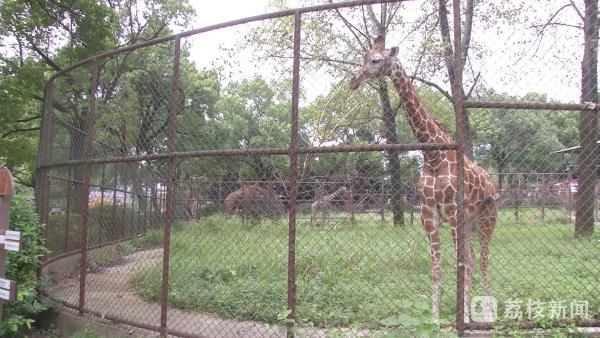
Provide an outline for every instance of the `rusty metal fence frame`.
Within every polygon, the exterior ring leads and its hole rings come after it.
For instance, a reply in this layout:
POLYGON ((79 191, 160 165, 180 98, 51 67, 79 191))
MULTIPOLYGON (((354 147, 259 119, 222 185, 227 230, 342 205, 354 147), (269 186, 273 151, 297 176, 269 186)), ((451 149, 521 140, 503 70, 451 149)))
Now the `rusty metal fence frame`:
MULTIPOLYGON (((451 83, 456 121, 456 142, 452 144, 382 144, 314 147, 298 147, 301 23, 302 15, 311 12, 390 2, 399 2, 408 0, 357 0, 282 11, 235 20, 192 30, 155 39, 103 53, 76 63, 51 76, 46 86, 43 109, 43 119, 37 169, 36 196, 39 214, 43 223, 48 224, 50 209, 49 203, 50 181, 58 178, 50 176, 50 169, 84 165, 85 176, 83 181, 72 181, 71 183, 84 185, 89 199, 90 175, 93 165, 146 161, 166 160, 168 164, 165 201, 164 234, 162 281, 160 301, 160 324, 150 325, 111 316, 86 308, 85 292, 87 268, 86 254, 91 249, 116 243, 110 242, 95 246, 88 246, 88 207, 82 215, 81 247, 48 260, 46 264, 65 256, 79 253, 79 298, 77 304, 63 303, 66 307, 76 309, 81 316, 86 313, 161 333, 182 336, 191 335, 167 327, 170 246, 171 225, 173 218, 174 163, 176 159, 207 157, 228 157, 246 155, 287 155, 290 159, 290 187, 287 262, 287 306, 290 311, 288 324, 289 328, 293 328, 296 311, 296 227, 298 180, 298 154, 344 153, 353 152, 427 150, 456 150, 458 162, 458 239, 456 275, 457 279, 456 328, 461 332, 468 329, 491 329, 495 325, 483 323, 465 323, 463 317, 464 310, 465 240, 470 236, 468 227, 464 226, 464 166, 465 129, 461 122, 465 108, 541 109, 545 110, 598 111, 595 107, 588 104, 526 103, 478 101, 464 101, 459 89, 462 82, 459 63, 455 63, 455 77, 451 83), (246 150, 205 150, 180 152, 175 150, 175 134, 181 51, 181 39, 197 34, 258 21, 284 17, 294 17, 291 128, 289 148, 262 148, 246 150), (91 88, 95 88, 98 81, 98 62, 106 58, 145 47, 171 41, 175 42, 169 107, 170 120, 168 128, 168 153, 92 159, 93 146, 96 93, 92 92, 89 98, 91 124, 82 132, 86 138, 85 159, 50 162, 51 142, 54 125, 67 125, 53 114, 52 101, 54 82, 58 77, 82 66, 91 66, 91 88)), ((460 11, 454 10, 454 47, 456 60, 461 57, 461 42, 460 11)), ((600 319, 574 321, 578 326, 600 326, 600 319)), ((521 323, 522 328, 536 327, 534 322, 521 323)), ((458 0, 454 0, 454 8, 460 8, 458 0)), ((287 335, 294 335, 290 329, 287 335)), ((99 186, 102 191, 108 188, 99 186)))

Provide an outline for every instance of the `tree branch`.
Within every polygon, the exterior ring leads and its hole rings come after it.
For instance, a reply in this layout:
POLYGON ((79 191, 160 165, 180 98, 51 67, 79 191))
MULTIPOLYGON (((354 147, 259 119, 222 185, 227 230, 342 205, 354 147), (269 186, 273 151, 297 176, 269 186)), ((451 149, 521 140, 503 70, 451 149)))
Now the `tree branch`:
POLYGON ((16 120, 13 122, 22 123, 29 122, 34 120, 39 119, 43 116, 40 115, 35 115, 30 117, 18 120, 16 120))
POLYGON ((399 9, 401 8, 402 4, 403 3, 400 3, 392 10, 392 14, 388 17, 386 22, 385 25, 385 29, 386 31, 390 28, 389 27, 393 21, 393 19, 396 15, 399 9))
POLYGON ((381 35, 385 34, 385 28, 382 24, 377 18, 374 12, 372 5, 367 5, 367 12, 371 20, 375 25, 377 30, 376 35, 381 35))
POLYGON ((440 29, 442 37, 444 57, 444 61, 449 75, 450 83, 453 83, 455 76, 453 66, 454 61, 453 58, 453 52, 451 40, 450 35, 450 31, 448 19, 448 12, 446 4, 447 0, 439 0, 439 11, 438 9, 439 17, 440 29))
POLYGON ((534 53, 534 56, 538 51, 541 45, 544 35, 545 30, 548 26, 552 24, 552 22, 558 15, 561 11, 568 7, 571 7, 571 4, 567 4, 565 5, 564 5, 560 8, 547 20, 545 24, 541 25, 537 25, 538 27, 542 26, 541 27, 538 32, 539 36, 539 40, 538 44, 534 53))
POLYGON ((571 6, 573 7, 577 14, 580 18, 582 21, 582 22, 584 21, 584 17, 583 15, 573 0, 570 0, 571 6))
POLYGON ((61 71, 62 69, 49 57, 40 49, 35 44, 32 39, 28 38, 27 39, 31 46, 32 50, 33 50, 49 65, 55 70, 57 71, 61 71))
MULTIPOLYGON (((368 39, 362 32, 348 21, 341 13, 338 9, 335 9, 336 13, 340 18, 343 22, 344 24, 350 31, 355 38, 357 42, 361 47, 363 51, 366 51, 367 49, 360 39, 356 33, 357 32, 363 36, 363 37, 368 39)), ((332 1, 334 0, 329 0, 330 3, 334 2, 332 1)))
POLYGON ((463 52, 462 53, 461 67, 464 66, 464 63, 467 57, 471 38, 473 21, 474 9, 474 5, 473 0, 467 0, 466 2, 465 21, 465 25, 463 30, 462 41, 461 40, 463 52))
POLYGON ((421 82, 427 85, 435 88, 449 100, 451 101, 449 102, 454 102, 452 95, 445 90, 440 86, 430 81, 424 79, 420 77, 411 74, 410 78, 417 81, 421 82))
MULTIPOLYGON (((322 57, 318 56, 308 55, 308 57, 306 56, 301 56, 300 59, 302 61, 318 61, 330 63, 336 63, 343 64, 356 67, 360 65, 356 63, 351 61, 349 61, 329 58, 327 57, 322 57)), ((293 56, 280 55, 274 54, 268 54, 264 57, 268 58, 293 59, 293 56)))
POLYGON ((40 127, 33 127, 31 128, 16 128, 9 131, 3 134, 2 134, 1 138, 6 138, 10 135, 15 133, 26 132, 36 131, 40 130, 40 127))
POLYGON ((473 83, 466 96, 465 95, 465 100, 469 99, 480 77, 481 73, 482 72, 478 72, 478 73, 475 78, 473 83))
POLYGON ((552 22, 550 23, 534 25, 529 26, 528 28, 536 28, 536 29, 541 27, 545 28, 548 26, 560 26, 574 28, 579 29, 583 29, 583 26, 576 25, 563 23, 559 22, 552 22))

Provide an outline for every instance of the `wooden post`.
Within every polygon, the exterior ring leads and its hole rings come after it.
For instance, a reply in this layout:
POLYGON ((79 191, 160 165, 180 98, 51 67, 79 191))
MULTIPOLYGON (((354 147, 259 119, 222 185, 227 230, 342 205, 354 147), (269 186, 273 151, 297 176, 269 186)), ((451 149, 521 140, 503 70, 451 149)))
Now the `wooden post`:
MULTIPOLYGON (((1 167, 0 170, 0 232, 4 233, 8 229, 10 217, 10 202, 15 193, 13 178, 11 172, 5 167, 1 167)), ((0 248, 0 278, 5 279, 5 270, 6 256, 4 248, 0 248)), ((4 301, 0 300, 0 324, 2 321, 3 309, 4 301)))

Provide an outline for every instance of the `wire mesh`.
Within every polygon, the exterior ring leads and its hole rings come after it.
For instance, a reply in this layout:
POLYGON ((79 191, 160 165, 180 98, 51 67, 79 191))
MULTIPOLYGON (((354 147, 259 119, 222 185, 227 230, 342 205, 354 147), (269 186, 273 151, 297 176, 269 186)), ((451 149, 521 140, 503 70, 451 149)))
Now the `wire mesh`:
POLYGON ((97 58, 98 80, 96 88, 90 89, 92 65, 78 66, 53 80, 49 143, 52 147, 48 162, 39 165, 48 175, 48 245, 52 252, 43 275, 48 281, 46 293, 72 307, 119 321, 178 336, 335 336, 384 335, 403 330, 427 329, 439 322, 462 329, 534 322, 597 319, 600 295, 597 235, 590 235, 598 216, 597 123, 586 106, 560 104, 575 101, 583 87, 571 76, 582 57, 561 52, 582 35, 555 27, 555 36, 540 36, 535 20, 545 17, 545 9, 527 19, 532 28, 516 40, 504 16, 473 32, 474 45, 464 71, 461 100, 498 102, 491 108, 466 108, 467 123, 458 129, 453 110, 459 95, 449 79, 440 36, 433 34, 438 12, 428 1, 385 7, 394 31, 388 32, 386 47, 394 53, 406 72, 389 72, 392 82, 372 80, 353 92, 348 84, 362 62, 373 62, 378 44, 372 39, 360 46, 347 29, 369 29, 369 20, 387 15, 379 6, 376 14, 361 6, 301 14, 300 46, 294 46, 294 14, 181 38, 181 55, 170 40, 97 58), (439 158, 456 160, 455 143, 467 154, 463 204, 455 177, 462 172, 439 158), (91 162, 86 158, 91 93, 96 99, 91 162), (292 77, 294 47, 300 47, 300 79, 292 77), (454 228, 461 206, 466 211, 464 227, 454 228), (292 116, 294 94, 299 94, 298 121, 292 116), (419 143, 445 143, 445 150, 433 145, 419 152, 419 143), (502 27, 497 36, 506 40, 502 47, 489 36, 502 27), (402 150, 374 146, 391 144, 406 145, 402 150), (206 55, 220 41, 218 53, 206 55), (172 71, 179 56, 179 72, 172 71), (298 145, 290 142, 297 131, 298 145), (82 270, 80 255, 87 257, 82 270))

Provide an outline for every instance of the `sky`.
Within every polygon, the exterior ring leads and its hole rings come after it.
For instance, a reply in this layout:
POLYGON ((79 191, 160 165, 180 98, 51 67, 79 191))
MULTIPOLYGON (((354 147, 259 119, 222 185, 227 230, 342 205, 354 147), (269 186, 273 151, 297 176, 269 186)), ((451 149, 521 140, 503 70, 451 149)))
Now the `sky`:
MULTIPOLYGON (((481 71, 482 76, 480 80, 487 85, 514 95, 524 94, 533 91, 545 93, 554 98, 571 102, 579 100, 578 74, 581 50, 581 43, 574 38, 572 32, 568 30, 560 36, 550 29, 546 30, 542 43, 524 42, 533 36, 534 30, 529 27, 511 26, 510 22, 496 27, 474 27, 474 34, 480 34, 478 38, 474 37, 475 43, 486 46, 491 52, 483 56, 484 60, 474 72, 481 71), (566 58, 569 67, 558 66, 566 58)), ((246 0, 220 1, 190 0, 197 13, 197 18, 186 29, 196 28, 274 11, 269 6, 269 0, 246 0)), ((187 40, 190 45, 190 57, 200 67, 209 67, 215 64, 223 64, 225 56, 219 49, 221 45, 232 47, 236 46, 235 42, 249 29, 248 24, 236 27, 193 36, 187 40)), ((250 51, 240 51, 235 56, 238 66, 234 67, 238 73, 237 78, 258 75, 268 78, 272 75, 267 65, 258 65, 249 61, 251 58, 250 51)), ((542 22, 563 5, 565 1, 557 0, 540 1, 535 11, 527 14, 531 18, 537 18, 542 22)), ((307 78, 305 82, 310 84, 309 93, 310 97, 326 93, 329 88, 329 83, 316 83, 313 78, 307 78)), ((562 22, 577 23, 576 13, 567 9, 561 12, 557 19, 562 22)), ((301 1, 291 0, 289 6, 298 6, 301 1)), ((409 8, 402 15, 410 15, 409 8)), ((403 32, 391 32, 398 35, 403 32)), ((421 2, 413 1, 410 5, 421 2)))

